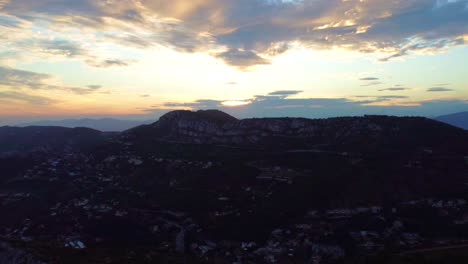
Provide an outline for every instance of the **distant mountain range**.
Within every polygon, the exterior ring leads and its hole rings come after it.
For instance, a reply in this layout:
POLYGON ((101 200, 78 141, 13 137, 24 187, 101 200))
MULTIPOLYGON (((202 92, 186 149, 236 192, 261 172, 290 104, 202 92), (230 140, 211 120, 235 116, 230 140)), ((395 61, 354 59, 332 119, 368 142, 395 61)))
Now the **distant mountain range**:
POLYGON ((95 146, 104 142, 109 137, 113 135, 113 133, 105 133, 88 128, 67 128, 61 127, 29 126, 24 128, 16 127, 0 127, 0 155, 25 154, 36 151, 47 151, 62 152, 66 150, 72 151, 84 150, 95 146))
POLYGON ((21 127, 34 126, 54 126, 72 128, 85 127, 105 132, 118 132, 127 130, 131 128, 145 124, 151 123, 153 121, 137 120, 124 120, 111 118, 93 119, 87 118, 85 119, 76 119, 54 120, 55 121, 49 120, 39 121, 27 123, 18 124, 17 126, 21 127))
POLYGON ((440 116, 436 118, 435 119, 442 122, 458 127, 468 130, 468 110, 467 112, 463 112, 446 115, 440 116))

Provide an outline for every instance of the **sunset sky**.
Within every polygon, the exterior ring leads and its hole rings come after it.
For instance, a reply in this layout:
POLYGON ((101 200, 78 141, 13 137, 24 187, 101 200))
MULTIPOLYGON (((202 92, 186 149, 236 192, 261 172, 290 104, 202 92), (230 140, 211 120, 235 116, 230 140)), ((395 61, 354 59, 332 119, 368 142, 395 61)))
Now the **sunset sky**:
POLYGON ((316 117, 374 114, 433 116, 468 110, 468 0, 0 0, 0 126, 31 120, 88 117, 113 117, 139 119, 154 119, 172 109, 220 109, 239 117, 289 116, 316 117))

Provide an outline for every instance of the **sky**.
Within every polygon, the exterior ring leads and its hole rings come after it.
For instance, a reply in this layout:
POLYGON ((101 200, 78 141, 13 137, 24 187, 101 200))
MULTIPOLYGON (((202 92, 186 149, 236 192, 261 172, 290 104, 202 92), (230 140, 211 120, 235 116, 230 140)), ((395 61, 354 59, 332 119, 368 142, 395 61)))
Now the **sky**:
POLYGON ((130 119, 155 119, 164 113, 176 109, 220 109, 241 118, 291 116, 315 118, 370 114, 434 116, 468 110, 468 0, 154 0, 0 0, 0 126, 35 120, 92 117, 116 117, 130 119))

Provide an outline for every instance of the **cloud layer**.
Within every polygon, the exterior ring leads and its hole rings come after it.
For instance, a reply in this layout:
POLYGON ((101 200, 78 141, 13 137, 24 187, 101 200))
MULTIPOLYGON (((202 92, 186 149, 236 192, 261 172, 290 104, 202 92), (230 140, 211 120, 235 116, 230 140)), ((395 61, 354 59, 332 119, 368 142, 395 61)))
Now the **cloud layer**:
POLYGON ((57 90, 75 93, 78 94, 88 94, 102 88, 100 85, 89 85, 85 87, 76 87, 56 84, 55 85, 53 81, 54 77, 50 75, 46 74, 38 73, 16 69, 0 66, 0 87, 17 90, 21 89, 44 90, 57 90))
POLYGON ((225 104, 225 101, 208 99, 201 99, 193 102, 181 103, 167 103, 147 109, 144 111, 157 115, 169 111, 166 109, 190 109, 194 110, 205 109, 219 109, 240 118, 259 117, 282 117, 280 116, 315 118, 322 118, 338 116, 351 116, 369 114, 396 115, 404 115, 435 116, 441 113, 448 113, 466 110, 468 104, 468 100, 437 100, 411 101, 408 96, 400 95, 366 96, 357 96, 353 99, 347 98, 291 98, 292 95, 296 95, 301 93, 301 91, 288 91, 286 90, 273 92, 266 95, 258 95, 251 99, 245 100, 246 104, 241 106, 231 107, 225 104))
POLYGON ((292 1, 276 0, 126 0, 95 1, 85 0, 0 0, 0 30, 8 32, 8 38, 4 33, 0 38, 14 43, 24 41, 29 45, 33 40, 21 34, 15 29, 30 29, 42 25, 68 39, 52 40, 43 39, 34 43, 41 51, 54 55, 83 58, 91 65, 99 67, 128 65, 124 58, 97 58, 92 56, 92 45, 84 48, 73 35, 73 29, 92 35, 96 42, 109 41, 117 45, 142 49, 162 45, 186 52, 209 52, 226 63, 243 69, 250 66, 269 63, 271 58, 297 45, 319 49, 344 48, 365 53, 380 52, 387 54, 380 61, 386 61, 415 53, 431 53, 443 51, 453 46, 464 45, 468 35, 468 0, 375 0, 371 1, 353 0, 296 0, 292 1))
POLYGON ((18 103, 22 103, 33 107, 53 105, 61 101, 47 96, 39 95, 43 92, 61 92, 76 95, 88 95, 97 92, 103 88, 99 85, 90 85, 83 87, 62 85, 57 78, 51 75, 16 69, 8 67, 0 66, 0 100, 3 106, 14 106, 18 103))
POLYGON ((449 88, 443 87, 433 87, 431 88, 430 88, 426 91, 431 92, 451 92, 455 90, 449 88))
POLYGON ((57 102, 54 100, 46 97, 40 96, 29 95, 24 93, 11 91, 4 91, 6 92, 1 91, 0 94, 0 101, 10 101, 23 102, 28 104, 37 106, 40 105, 47 105, 57 102))

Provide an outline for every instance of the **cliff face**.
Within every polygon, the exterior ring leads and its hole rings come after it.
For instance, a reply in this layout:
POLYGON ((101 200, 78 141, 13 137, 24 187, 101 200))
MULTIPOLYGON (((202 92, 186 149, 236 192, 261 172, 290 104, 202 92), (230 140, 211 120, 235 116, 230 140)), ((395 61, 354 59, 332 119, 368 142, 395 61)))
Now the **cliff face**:
POLYGON ((186 142, 203 143, 220 143, 225 144, 234 143, 239 144, 258 143, 263 139, 270 137, 301 137, 314 136, 315 129, 309 120, 301 119, 255 119, 239 120, 223 122, 215 122, 205 119, 195 119, 179 118, 166 123, 166 119, 155 124, 155 128, 160 128, 168 132, 165 136, 169 139, 186 142))
POLYGON ((386 145, 401 142, 411 145, 432 145, 441 143, 448 134, 456 138, 465 139, 467 134, 463 131, 425 118, 413 117, 404 117, 370 116, 321 119, 289 118, 264 118, 239 120, 222 112, 213 110, 195 112, 187 111, 175 111, 167 114, 154 124, 132 131, 138 134, 135 138, 152 137, 162 140, 185 143, 206 144, 232 144, 242 146, 288 146, 289 148, 308 147, 320 144, 375 145, 386 145))

